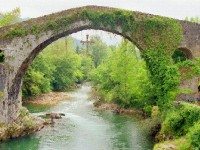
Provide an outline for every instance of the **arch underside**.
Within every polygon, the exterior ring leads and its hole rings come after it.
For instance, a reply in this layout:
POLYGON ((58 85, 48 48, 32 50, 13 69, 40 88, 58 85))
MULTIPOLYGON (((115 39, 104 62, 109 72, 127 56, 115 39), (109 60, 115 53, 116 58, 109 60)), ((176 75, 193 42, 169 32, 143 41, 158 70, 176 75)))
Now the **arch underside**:
POLYGON ((12 85, 8 91, 8 99, 13 99, 13 100, 17 99, 18 95, 19 94, 16 94, 20 92, 20 88, 17 88, 21 86, 22 79, 25 73, 29 66, 37 55, 44 49, 49 45, 59 39, 70 35, 77 32, 84 30, 91 29, 96 30, 100 30, 108 32, 119 35, 123 37, 131 42, 135 45, 141 50, 142 50, 141 46, 134 41, 133 40, 128 33, 123 33, 120 28, 119 26, 118 29, 114 29, 109 27, 95 27, 91 25, 83 25, 73 29, 61 32, 62 33, 55 34, 38 45, 33 49, 29 55, 22 63, 16 74, 14 79, 13 80, 12 85))

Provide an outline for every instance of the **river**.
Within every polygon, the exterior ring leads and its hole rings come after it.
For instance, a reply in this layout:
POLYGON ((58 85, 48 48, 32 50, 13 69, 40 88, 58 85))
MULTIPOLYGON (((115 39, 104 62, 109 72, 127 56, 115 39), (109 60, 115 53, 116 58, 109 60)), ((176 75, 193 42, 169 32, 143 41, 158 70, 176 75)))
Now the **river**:
POLYGON ((54 107, 36 114, 43 114, 47 112, 59 112, 64 113, 67 115, 60 120, 56 120, 56 123, 53 128, 52 126, 46 127, 40 131, 32 135, 17 139, 8 141, 0 144, 0 150, 148 150, 152 149, 153 145, 152 141, 147 136, 142 129, 140 125, 135 118, 121 115, 116 115, 111 112, 107 111, 98 111, 93 107, 92 100, 89 100, 89 94, 91 90, 91 85, 85 84, 78 89, 70 93, 71 100, 62 101, 58 105, 54 107))

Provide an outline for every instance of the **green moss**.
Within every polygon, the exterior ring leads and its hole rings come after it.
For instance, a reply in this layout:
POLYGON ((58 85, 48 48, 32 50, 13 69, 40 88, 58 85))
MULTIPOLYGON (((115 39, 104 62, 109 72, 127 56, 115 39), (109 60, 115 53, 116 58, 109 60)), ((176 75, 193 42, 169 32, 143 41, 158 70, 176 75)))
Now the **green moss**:
POLYGON ((20 135, 22 130, 22 126, 21 125, 14 122, 13 123, 8 125, 6 131, 6 133, 7 137, 11 137, 12 138, 16 137, 20 135))
POLYGON ((29 116, 29 112, 27 108, 23 107, 22 107, 19 112, 19 117, 24 118, 22 117, 29 116))
POLYGON ((83 8, 70 10, 36 19, 34 19, 18 24, 12 26, 8 29, 2 34, 1 38, 6 38, 11 39, 15 37, 22 37, 27 35, 32 34, 36 35, 42 32, 53 31, 57 31, 66 29, 72 24, 77 21, 82 20, 88 20, 92 22, 92 28, 104 27, 105 28, 111 29, 115 28, 119 26, 121 27, 123 32, 128 32, 132 33, 134 41, 143 44, 145 48, 155 48, 161 45, 167 49, 173 48, 178 45, 182 36, 182 32, 181 25, 176 21, 172 19, 156 16, 147 15, 135 12, 118 9, 105 9, 101 10, 101 8, 95 7, 94 8, 90 7, 81 7, 83 8))
POLYGON ((181 73, 181 79, 184 80, 191 79, 196 76, 197 78, 200 74, 200 60, 198 57, 197 59, 182 61, 184 62, 180 62, 176 64, 178 67, 181 73))
POLYGON ((18 27, 14 29, 7 33, 5 36, 6 38, 10 37, 8 38, 21 37, 28 35, 28 30, 21 27, 18 27))
POLYGON ((0 100, 2 100, 4 96, 4 94, 1 90, 0 92, 0 100))
POLYGON ((35 118, 31 116, 26 108, 22 107, 20 110, 20 112, 19 116, 14 122, 7 124, 0 124, 0 141, 5 140, 12 138, 16 138, 19 137, 33 133, 39 129, 42 125, 41 123, 37 122, 36 118, 35 118))
POLYGON ((23 126, 27 131, 27 129, 31 129, 35 127, 36 126, 36 122, 33 120, 34 119, 28 116, 24 116, 26 117, 23 117, 21 121, 23 125, 23 126))

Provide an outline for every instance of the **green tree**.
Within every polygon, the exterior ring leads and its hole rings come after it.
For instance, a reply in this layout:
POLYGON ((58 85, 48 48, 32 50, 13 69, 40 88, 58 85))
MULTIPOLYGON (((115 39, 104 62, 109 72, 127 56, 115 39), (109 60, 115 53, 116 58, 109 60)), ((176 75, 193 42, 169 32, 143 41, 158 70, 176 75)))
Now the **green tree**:
POLYGON ((42 54, 37 57, 27 71, 23 81, 22 92, 24 97, 34 96, 51 91, 52 87, 51 86, 52 75, 53 67, 49 62, 49 59, 47 58, 45 58, 44 54, 42 54))
POLYGON ((147 93, 144 89, 150 89, 150 83, 148 79, 145 63, 143 60, 137 58, 136 52, 135 49, 136 47, 130 43, 126 41, 124 41, 116 50, 112 52, 105 62, 100 65, 92 74, 92 79, 97 87, 99 88, 100 92, 104 95, 106 100, 111 101, 113 101, 119 104, 124 107, 139 107, 139 105, 144 107, 146 102, 144 99, 147 98, 147 93))
POLYGON ((21 9, 17 8, 15 9, 10 12, 4 13, 0 13, 0 27, 4 26, 17 22, 19 19, 20 14, 20 10, 21 9))
POLYGON ((48 92, 52 90, 56 90, 62 91, 68 89, 81 79, 82 81, 83 74, 81 68, 81 57, 75 52, 74 43, 72 38, 66 38, 68 39, 63 39, 59 40, 53 44, 50 45, 38 55, 29 68, 24 78, 23 85, 23 89, 22 87, 24 97, 33 96, 39 95, 39 94, 48 92))
POLYGON ((92 56, 83 55, 85 54, 80 54, 81 58, 81 72, 83 73, 83 77, 82 80, 87 80, 90 75, 90 73, 94 68, 94 63, 91 57, 92 56))
POLYGON ((199 23, 200 23, 200 18, 198 17, 190 17, 192 18, 186 17, 185 20, 188 21, 199 23))
POLYGON ((108 50, 109 50, 107 45, 105 45, 107 44, 103 42, 99 36, 93 36, 91 39, 92 42, 94 42, 90 45, 89 50, 90 56, 92 57, 94 64, 95 68, 100 65, 103 60, 105 59, 108 54, 108 50))

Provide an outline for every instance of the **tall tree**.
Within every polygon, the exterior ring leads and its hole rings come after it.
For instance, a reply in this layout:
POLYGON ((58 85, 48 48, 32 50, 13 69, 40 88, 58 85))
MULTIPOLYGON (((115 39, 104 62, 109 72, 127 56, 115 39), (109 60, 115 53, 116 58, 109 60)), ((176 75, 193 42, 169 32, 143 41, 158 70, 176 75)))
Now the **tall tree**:
POLYGON ((89 50, 90 56, 92 57, 94 64, 95 68, 100 65, 102 61, 106 58, 108 54, 108 50, 109 50, 107 45, 105 45, 107 44, 103 42, 99 36, 93 36, 91 39, 92 42, 93 40, 93 44, 90 45, 89 50))

